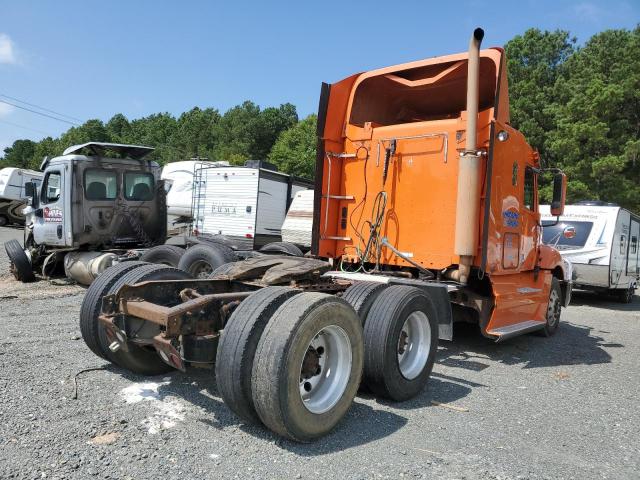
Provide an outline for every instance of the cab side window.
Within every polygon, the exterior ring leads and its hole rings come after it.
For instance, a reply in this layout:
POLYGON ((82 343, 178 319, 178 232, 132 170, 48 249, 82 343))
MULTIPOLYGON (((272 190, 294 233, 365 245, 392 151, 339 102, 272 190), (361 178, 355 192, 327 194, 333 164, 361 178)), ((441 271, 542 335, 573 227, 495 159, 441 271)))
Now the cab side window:
POLYGON ((47 174, 44 181, 44 186, 42 190, 42 203, 46 204, 55 202, 59 200, 61 191, 61 173, 54 171, 47 174))
POLYGON ((525 168, 524 180, 524 197, 523 202, 525 207, 529 210, 534 211, 535 209, 535 175, 533 170, 529 167, 525 168))

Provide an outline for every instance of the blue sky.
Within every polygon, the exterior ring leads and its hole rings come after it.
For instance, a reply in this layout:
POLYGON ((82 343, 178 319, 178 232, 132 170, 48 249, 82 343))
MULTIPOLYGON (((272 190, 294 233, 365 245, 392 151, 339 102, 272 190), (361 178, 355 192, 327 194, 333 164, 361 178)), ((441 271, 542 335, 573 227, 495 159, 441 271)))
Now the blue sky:
MULTIPOLYGON (((531 27, 568 30, 582 43, 594 33, 610 28, 633 28, 640 20, 640 0, 578 1, 559 0, 490 2, 475 0, 441 2, 419 1, 254 1, 55 1, 0 1, 0 93, 83 120, 97 118, 107 121, 114 113, 122 112, 130 119, 165 110, 176 115, 195 106, 218 108, 221 112, 249 98, 263 107, 289 102, 295 104, 301 117, 316 111, 321 81, 333 82, 358 71, 465 50, 471 30, 478 25, 486 30, 484 46, 496 46, 531 27)), ((17 138, 39 139, 47 135, 56 136, 71 126, 0 103, 0 152, 17 138)))

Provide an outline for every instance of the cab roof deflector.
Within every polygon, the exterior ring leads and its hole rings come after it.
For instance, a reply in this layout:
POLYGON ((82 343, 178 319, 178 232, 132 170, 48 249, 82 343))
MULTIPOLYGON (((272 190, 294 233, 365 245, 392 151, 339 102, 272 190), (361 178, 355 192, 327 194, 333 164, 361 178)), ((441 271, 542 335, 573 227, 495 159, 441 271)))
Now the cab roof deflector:
POLYGON ((89 142, 84 144, 72 146, 64 150, 63 155, 74 154, 85 154, 95 156, 104 156, 105 152, 110 151, 115 151, 125 157, 137 160, 141 159, 145 156, 154 151, 154 148, 145 146, 98 142, 89 142))

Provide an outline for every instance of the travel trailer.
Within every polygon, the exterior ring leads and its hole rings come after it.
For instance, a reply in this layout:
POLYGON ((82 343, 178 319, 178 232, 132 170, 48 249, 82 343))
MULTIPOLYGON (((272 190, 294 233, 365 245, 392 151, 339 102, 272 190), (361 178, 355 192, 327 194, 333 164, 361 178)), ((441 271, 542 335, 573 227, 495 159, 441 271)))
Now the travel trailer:
POLYGON ((277 171, 263 162, 247 162, 246 167, 218 167, 204 166, 196 170, 194 181, 193 208, 194 220, 192 233, 196 236, 223 236, 231 240, 237 249, 246 250, 256 250, 272 242, 280 242, 282 225, 291 202, 297 192, 313 187, 312 183, 277 171))
POLYGON ((26 204, 27 198, 25 191, 25 184, 31 182, 39 186, 41 184, 44 173, 32 170, 8 167, 0 170, 0 226, 11 224, 24 224, 24 215, 22 211, 26 204))
POLYGON ((168 230, 170 234, 179 233, 186 230, 192 221, 193 183, 194 174, 197 169, 203 167, 229 166, 229 162, 223 161, 212 162, 201 160, 190 160, 188 161, 179 161, 169 163, 163 167, 161 177, 165 182, 167 193, 166 199, 167 207, 168 230))
POLYGON ((304 250, 309 250, 311 246, 313 217, 314 195, 314 190, 301 190, 295 194, 282 226, 282 241, 294 244, 304 250))
POLYGON ((627 210, 616 205, 598 201, 587 201, 572 205, 567 205, 562 216, 557 219, 551 216, 548 205, 541 205, 540 210, 542 215, 544 243, 559 250, 563 258, 571 262, 573 266, 574 287, 598 292, 615 294, 622 302, 631 303, 640 275, 640 262, 638 241, 640 237, 640 217, 627 210))

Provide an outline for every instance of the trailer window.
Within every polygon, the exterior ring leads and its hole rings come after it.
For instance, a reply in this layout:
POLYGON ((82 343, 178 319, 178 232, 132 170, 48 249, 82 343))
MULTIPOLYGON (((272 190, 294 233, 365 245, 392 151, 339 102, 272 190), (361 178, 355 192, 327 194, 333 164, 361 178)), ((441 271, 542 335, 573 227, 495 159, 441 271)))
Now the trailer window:
POLYGON ((49 172, 46 176, 44 182, 44 187, 42 190, 42 203, 45 204, 52 203, 58 201, 60 197, 61 187, 61 172, 49 172))
POLYGON ((141 172, 126 172, 124 181, 125 195, 127 200, 147 201, 152 199, 154 195, 153 193, 154 189, 154 179, 152 174, 141 172))
POLYGON ((554 225, 543 226, 543 243, 551 245, 557 248, 562 249, 579 248, 584 247, 591 231, 593 226, 593 222, 579 221, 562 221, 554 225))
POLYGON ((637 250, 637 244, 638 240, 636 236, 632 236, 631 240, 630 253, 632 254, 636 254, 637 250))
POLYGON ((112 200, 116 198, 117 194, 117 173, 113 171, 98 169, 86 169, 84 176, 85 196, 87 200, 112 200))
POLYGON ((532 211, 534 210, 534 203, 535 181, 535 174, 531 168, 527 167, 525 170, 524 187, 524 206, 528 209, 532 211))
POLYGON ((624 254, 625 252, 625 242, 626 238, 625 235, 621 235, 620 240, 620 254, 624 254))

